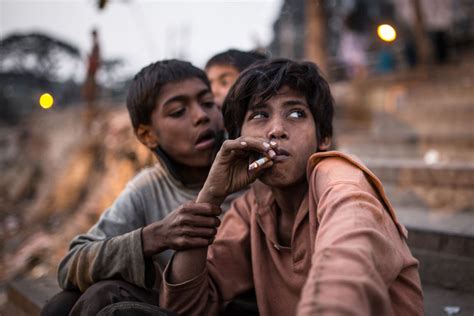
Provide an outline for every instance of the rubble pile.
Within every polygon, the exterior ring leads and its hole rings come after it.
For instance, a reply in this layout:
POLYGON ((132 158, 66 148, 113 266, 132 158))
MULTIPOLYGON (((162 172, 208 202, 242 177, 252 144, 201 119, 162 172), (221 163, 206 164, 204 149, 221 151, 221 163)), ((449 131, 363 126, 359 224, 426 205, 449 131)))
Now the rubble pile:
POLYGON ((69 242, 75 235, 86 232, 123 189, 126 184, 140 169, 153 163, 153 155, 134 137, 126 108, 103 109, 95 119, 90 128, 86 130, 81 115, 81 110, 77 108, 41 113, 26 119, 16 126, 0 127, 0 166, 2 175, 0 179, 0 286, 20 275, 36 278, 48 275, 55 276, 57 265, 67 250, 69 242))

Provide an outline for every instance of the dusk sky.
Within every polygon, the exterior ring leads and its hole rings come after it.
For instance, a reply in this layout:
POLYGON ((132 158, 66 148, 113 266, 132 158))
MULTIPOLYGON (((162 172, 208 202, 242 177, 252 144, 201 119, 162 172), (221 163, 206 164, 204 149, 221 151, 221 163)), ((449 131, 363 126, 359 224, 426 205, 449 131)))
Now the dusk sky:
POLYGON ((78 46, 84 55, 91 48, 90 30, 94 27, 98 27, 102 54, 106 58, 123 58, 127 63, 124 72, 133 73, 153 61, 165 58, 184 57, 202 68, 208 58, 216 53, 232 47, 242 49, 252 49, 258 44, 265 46, 271 41, 273 24, 281 7, 282 0, 226 1, 196 1, 191 0, 171 1, 149 0, 110 0, 104 11, 97 10, 96 0, 0 0, 0 38, 12 32, 45 32, 78 46))

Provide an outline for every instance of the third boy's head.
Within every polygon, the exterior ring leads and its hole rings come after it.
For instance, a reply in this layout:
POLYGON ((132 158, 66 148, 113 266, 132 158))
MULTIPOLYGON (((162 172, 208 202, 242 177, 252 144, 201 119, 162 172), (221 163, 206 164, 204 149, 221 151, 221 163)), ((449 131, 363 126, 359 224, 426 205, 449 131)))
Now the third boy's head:
POLYGON ((231 49, 215 55, 207 62, 205 67, 207 75, 208 75, 215 98, 216 104, 221 108, 224 100, 230 88, 237 78, 240 72, 241 72, 257 61, 266 59, 266 56, 257 52, 247 52, 234 49, 231 49))
POLYGON ((166 60, 151 64, 140 71, 135 77, 129 89, 127 100, 127 106, 134 130, 139 140, 149 148, 155 151, 158 147, 175 161, 181 164, 192 167, 203 167, 210 166, 214 157, 215 150, 223 131, 223 122, 221 113, 215 104, 208 79, 205 73, 188 62, 176 60, 166 60))
POLYGON ((326 151, 329 147, 332 135, 333 100, 328 84, 314 64, 309 62, 296 62, 286 59, 277 59, 255 65, 241 73, 231 89, 224 103, 223 109, 225 124, 231 138, 242 136, 258 137, 278 143, 277 158, 274 166, 264 173, 262 181, 270 185, 287 186, 301 180, 305 175, 307 161, 310 155, 318 151, 326 151))

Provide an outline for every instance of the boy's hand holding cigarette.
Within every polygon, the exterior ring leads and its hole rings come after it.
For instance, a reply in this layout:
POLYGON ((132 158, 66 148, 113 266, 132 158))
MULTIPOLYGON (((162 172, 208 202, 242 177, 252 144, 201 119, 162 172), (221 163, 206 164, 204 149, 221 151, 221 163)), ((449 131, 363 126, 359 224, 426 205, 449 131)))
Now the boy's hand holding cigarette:
POLYGON ((273 166, 273 159, 276 155, 275 150, 277 146, 276 142, 271 142, 265 139, 250 137, 240 137, 234 140, 226 140, 223 144, 215 159, 203 188, 199 194, 197 201, 199 203, 210 203, 219 206, 228 195, 244 188, 257 179, 264 170, 273 166))

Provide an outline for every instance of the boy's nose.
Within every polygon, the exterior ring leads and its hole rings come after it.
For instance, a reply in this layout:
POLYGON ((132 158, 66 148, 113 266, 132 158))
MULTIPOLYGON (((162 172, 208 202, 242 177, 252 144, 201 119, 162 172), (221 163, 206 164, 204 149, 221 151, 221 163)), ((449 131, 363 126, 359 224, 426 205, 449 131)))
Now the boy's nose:
POLYGON ((209 116, 207 112, 199 103, 196 103, 193 107, 193 121, 195 125, 197 125, 208 122, 209 120, 209 116))
POLYGON ((275 123, 271 125, 269 130, 267 134, 267 138, 270 140, 281 139, 288 139, 288 134, 284 125, 279 122, 275 122, 275 123))

